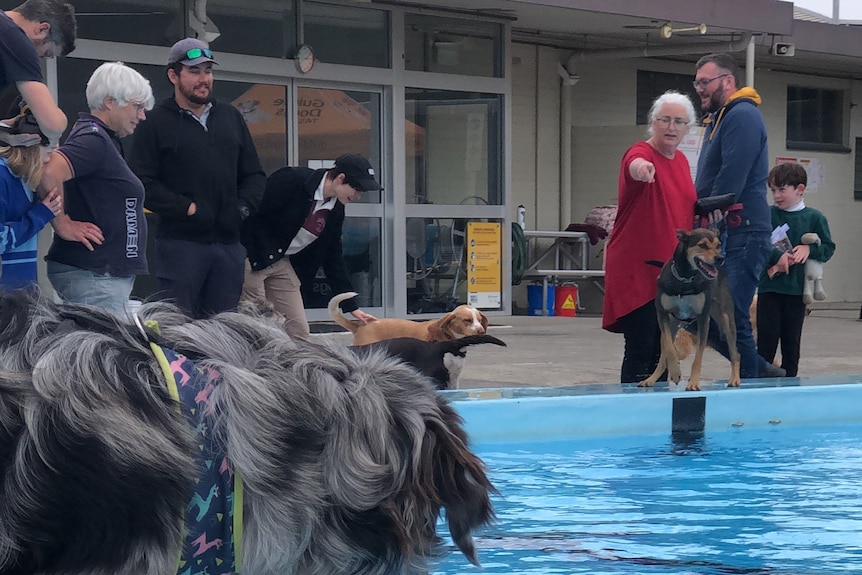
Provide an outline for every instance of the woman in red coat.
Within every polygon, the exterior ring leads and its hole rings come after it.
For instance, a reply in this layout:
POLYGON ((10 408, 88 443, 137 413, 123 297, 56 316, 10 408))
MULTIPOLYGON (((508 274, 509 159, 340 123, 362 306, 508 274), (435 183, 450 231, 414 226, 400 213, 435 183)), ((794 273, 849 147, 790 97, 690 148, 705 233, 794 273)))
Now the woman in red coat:
POLYGON ((652 374, 660 358, 660 335, 655 306, 656 284, 660 269, 648 261, 664 262, 670 259, 677 243, 676 229, 692 229, 696 195, 687 158, 676 149, 697 118, 689 97, 670 90, 656 99, 649 112, 649 138, 632 146, 622 158, 619 180, 618 213, 607 249, 603 326, 608 331, 624 333, 625 349, 621 372, 621 383, 638 382, 652 374))

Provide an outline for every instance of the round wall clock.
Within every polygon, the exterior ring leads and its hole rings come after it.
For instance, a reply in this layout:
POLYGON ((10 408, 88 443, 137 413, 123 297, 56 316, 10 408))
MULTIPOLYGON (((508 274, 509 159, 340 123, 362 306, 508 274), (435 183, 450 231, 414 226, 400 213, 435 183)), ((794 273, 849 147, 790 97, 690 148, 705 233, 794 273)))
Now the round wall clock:
POLYGON ((315 57, 311 46, 304 44, 299 46, 294 57, 296 68, 302 73, 307 73, 311 71, 315 63, 315 57))

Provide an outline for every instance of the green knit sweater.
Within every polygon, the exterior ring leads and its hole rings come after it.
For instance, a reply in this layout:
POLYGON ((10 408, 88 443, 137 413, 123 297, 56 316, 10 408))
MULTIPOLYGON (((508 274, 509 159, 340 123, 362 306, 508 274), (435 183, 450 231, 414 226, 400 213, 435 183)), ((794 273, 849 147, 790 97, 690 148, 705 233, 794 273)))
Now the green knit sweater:
MULTIPOLYGON (((821 245, 810 244, 810 258, 826 263, 832 256, 836 247, 832 239, 827 220, 821 212, 813 208, 806 207, 796 212, 788 212, 780 209, 775 206, 770 206, 773 229, 785 223, 789 225, 788 236, 791 243, 796 246, 801 244, 801 236, 805 233, 813 232, 819 234, 821 245)), ((803 264, 796 264, 791 266, 788 274, 779 274, 770 280, 765 270, 759 285, 759 293, 770 292, 791 295, 802 295, 805 280, 803 264)), ((782 253, 779 249, 774 249, 766 268, 777 263, 782 253)))

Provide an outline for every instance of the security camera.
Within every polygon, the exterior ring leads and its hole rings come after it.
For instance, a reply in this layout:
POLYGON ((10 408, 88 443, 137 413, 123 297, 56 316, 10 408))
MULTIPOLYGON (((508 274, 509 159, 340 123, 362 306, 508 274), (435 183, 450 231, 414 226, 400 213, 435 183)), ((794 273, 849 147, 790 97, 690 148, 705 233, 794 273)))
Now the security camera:
POLYGON ((795 45, 791 43, 779 43, 777 42, 772 45, 771 54, 775 56, 790 57, 794 56, 795 52, 795 45))

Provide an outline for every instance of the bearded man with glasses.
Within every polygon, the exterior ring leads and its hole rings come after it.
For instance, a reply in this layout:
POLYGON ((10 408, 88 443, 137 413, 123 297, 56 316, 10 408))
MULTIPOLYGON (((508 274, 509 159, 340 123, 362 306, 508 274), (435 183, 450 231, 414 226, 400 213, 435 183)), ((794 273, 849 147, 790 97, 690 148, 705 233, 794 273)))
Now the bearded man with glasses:
POLYGON ((174 44, 169 51, 166 72, 175 94, 156 105, 136 133, 128 163, 146 187, 146 207, 158 216, 154 247, 158 297, 172 301, 191 317, 199 318, 236 309, 242 290, 246 252, 240 241, 240 229, 243 221, 257 209, 267 182, 249 131, 241 113, 229 103, 222 103, 212 98, 214 55, 203 41, 188 37, 174 44))
MULTIPOLYGON (((701 108, 707 115, 704 121, 705 131, 697 168, 695 187, 699 198, 733 193, 737 204, 742 204, 741 217, 722 221, 722 242, 726 257, 724 265, 734 303, 738 350, 741 356, 741 378, 782 377, 784 371, 769 364, 758 355, 752 332, 749 309, 772 249, 770 240, 771 218, 766 196, 769 167, 766 126, 758 106, 762 102, 759 94, 751 87, 739 87, 740 70, 731 55, 720 53, 703 56, 697 63, 694 85, 701 102, 701 108)), ((710 344, 727 357, 727 343, 720 338, 717 327, 713 322, 710 326, 710 344)))

